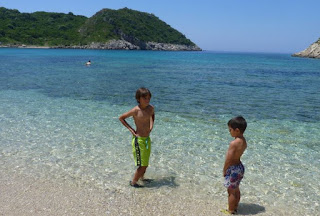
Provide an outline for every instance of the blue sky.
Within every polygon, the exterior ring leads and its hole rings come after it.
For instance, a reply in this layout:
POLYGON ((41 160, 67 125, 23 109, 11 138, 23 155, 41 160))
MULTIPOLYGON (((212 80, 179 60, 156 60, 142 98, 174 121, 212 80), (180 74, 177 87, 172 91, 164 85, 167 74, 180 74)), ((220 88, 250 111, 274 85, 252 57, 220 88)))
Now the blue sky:
POLYGON ((185 35, 204 50, 220 51, 261 52, 294 53, 302 50, 306 48, 320 37, 320 29, 319 25, 320 15, 319 11, 320 5, 320 0, 196 0, 110 0, 56 0, 52 1, 38 0, 0 0, 0 6, 12 9, 17 9, 21 12, 34 12, 38 11, 57 12, 67 13, 72 12, 77 15, 82 15, 90 17, 103 8, 118 9, 125 7, 132 9, 154 14, 162 20, 185 35))

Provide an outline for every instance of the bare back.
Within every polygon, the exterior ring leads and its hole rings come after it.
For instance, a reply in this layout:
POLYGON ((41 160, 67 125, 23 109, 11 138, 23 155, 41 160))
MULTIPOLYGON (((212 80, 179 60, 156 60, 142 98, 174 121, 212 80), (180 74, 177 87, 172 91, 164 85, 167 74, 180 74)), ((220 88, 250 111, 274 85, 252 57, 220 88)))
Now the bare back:
POLYGON ((243 137, 236 137, 230 144, 228 149, 226 155, 225 163, 223 171, 224 175, 228 167, 231 167, 229 166, 240 164, 240 159, 242 155, 247 147, 247 143, 245 138, 243 137))
POLYGON ((247 147, 247 145, 246 141, 244 137, 240 138, 239 137, 230 143, 230 147, 228 148, 234 148, 234 153, 232 159, 232 164, 230 165, 235 165, 240 163, 240 159, 242 155, 247 147))

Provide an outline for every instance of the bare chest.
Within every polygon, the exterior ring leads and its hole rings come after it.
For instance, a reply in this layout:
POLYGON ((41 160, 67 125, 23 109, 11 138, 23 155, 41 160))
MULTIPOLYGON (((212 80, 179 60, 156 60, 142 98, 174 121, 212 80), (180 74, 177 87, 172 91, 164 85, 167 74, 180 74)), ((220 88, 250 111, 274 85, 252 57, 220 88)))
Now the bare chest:
POLYGON ((142 121, 145 120, 149 120, 151 115, 151 112, 148 110, 139 110, 136 115, 137 119, 142 120, 142 121))

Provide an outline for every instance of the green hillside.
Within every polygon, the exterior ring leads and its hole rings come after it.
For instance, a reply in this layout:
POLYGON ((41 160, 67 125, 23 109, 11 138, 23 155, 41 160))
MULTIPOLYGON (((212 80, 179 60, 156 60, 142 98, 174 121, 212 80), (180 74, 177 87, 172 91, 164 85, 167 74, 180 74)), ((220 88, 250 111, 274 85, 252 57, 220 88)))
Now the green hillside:
POLYGON ((88 42, 97 41, 104 42, 113 39, 124 39, 131 42, 137 43, 142 40, 146 42, 151 41, 161 43, 181 44, 188 45, 195 45, 182 34, 168 25, 153 14, 145 13, 125 8, 117 10, 105 9, 102 10, 86 21, 86 23, 82 26, 80 31, 84 41, 88 42))
POLYGON ((62 13, 41 12, 29 13, 21 13, 17 10, 13 10, 0 7, 0 39, 1 45, 19 45, 23 44, 27 45, 50 46, 62 46, 85 45, 93 42, 98 43, 104 43, 113 39, 118 40, 124 40, 139 46, 145 42, 151 42, 175 44, 189 45, 194 46, 194 44, 182 34, 174 29, 154 15, 125 8, 117 10, 103 9, 90 18, 83 16, 77 16, 71 13, 66 14, 62 13))
POLYGON ((80 35, 78 32, 79 28, 83 25, 88 18, 81 16, 76 16, 71 13, 67 14, 59 13, 37 12, 33 13, 21 13, 17 10, 11 10, 1 7, 0 10, 0 42, 3 44, 19 44, 49 46, 62 45, 79 44, 80 40, 80 35))

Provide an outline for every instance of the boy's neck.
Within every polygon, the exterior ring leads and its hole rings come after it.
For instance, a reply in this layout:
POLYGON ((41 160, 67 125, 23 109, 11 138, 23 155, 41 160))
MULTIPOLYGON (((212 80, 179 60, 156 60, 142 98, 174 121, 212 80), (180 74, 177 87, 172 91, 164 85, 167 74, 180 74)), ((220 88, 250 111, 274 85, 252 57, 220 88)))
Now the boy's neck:
POLYGON ((238 138, 243 139, 244 138, 243 134, 240 134, 234 137, 236 138, 234 139, 238 138))
POLYGON ((138 106, 139 106, 141 110, 142 108, 142 110, 147 108, 149 106, 147 105, 143 105, 139 104, 138 106))

